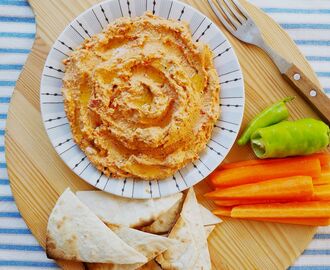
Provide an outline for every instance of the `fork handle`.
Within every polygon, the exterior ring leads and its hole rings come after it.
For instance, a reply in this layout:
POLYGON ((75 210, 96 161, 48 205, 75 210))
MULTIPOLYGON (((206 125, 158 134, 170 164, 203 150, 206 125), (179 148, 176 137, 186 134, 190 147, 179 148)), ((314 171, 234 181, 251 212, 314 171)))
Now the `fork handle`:
POLYGON ((299 92, 302 96, 320 115, 323 120, 329 125, 330 123, 330 100, 325 93, 306 76, 296 65, 292 64, 283 75, 286 80, 299 92))

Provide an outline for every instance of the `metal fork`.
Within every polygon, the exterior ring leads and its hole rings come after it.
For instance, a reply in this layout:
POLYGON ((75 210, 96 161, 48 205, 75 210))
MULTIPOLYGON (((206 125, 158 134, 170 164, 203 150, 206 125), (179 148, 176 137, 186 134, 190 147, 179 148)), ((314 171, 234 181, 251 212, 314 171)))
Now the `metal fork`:
POLYGON ((330 100, 319 87, 312 82, 295 64, 289 62, 272 49, 265 41, 258 27, 248 13, 237 0, 224 0, 224 4, 217 0, 216 0, 219 6, 219 9, 212 0, 208 0, 210 7, 230 33, 240 40, 247 43, 256 45, 257 46, 265 51, 276 65, 283 76, 314 108, 327 123, 330 124, 330 100), (223 13, 219 12, 221 8, 223 13))

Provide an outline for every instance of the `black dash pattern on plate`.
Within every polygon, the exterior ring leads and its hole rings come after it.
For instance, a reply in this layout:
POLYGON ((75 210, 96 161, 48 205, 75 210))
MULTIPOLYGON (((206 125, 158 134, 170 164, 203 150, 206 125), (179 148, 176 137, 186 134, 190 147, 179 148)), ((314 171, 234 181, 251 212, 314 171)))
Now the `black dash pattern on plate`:
POLYGON ((103 5, 100 5, 101 11, 102 12, 105 19, 108 24, 109 24, 109 20, 107 16, 103 7, 101 6, 103 5))
POLYGON ((217 155, 222 156, 224 156, 219 152, 217 151, 212 147, 207 144, 206 145, 209 149, 217 154, 217 155))
POLYGON ((76 20, 78 24, 82 29, 88 36, 90 38, 91 37, 88 31, 83 25, 80 21, 76 20))
POLYGON ((127 180, 127 178, 125 178, 123 182, 123 186, 121 190, 121 195, 123 195, 125 188, 127 180))
POLYGON ((76 163, 72 169, 73 170, 78 167, 79 167, 80 164, 85 160, 87 156, 86 155, 82 158, 81 159, 78 163, 76 163))
POLYGON ((95 186, 97 186, 100 180, 103 175, 103 172, 101 172, 99 177, 98 177, 96 181, 95 186))
POLYGON ((62 96, 62 94, 60 93, 51 93, 47 92, 45 93, 41 93, 41 95, 52 96, 62 96))
POLYGON ((73 48, 65 43, 64 41, 58 40, 59 42, 70 50, 73 51, 73 48))
POLYGON ((206 177, 204 175, 200 170, 197 165, 193 162, 192 161, 193 166, 198 172, 202 177, 206 177))
POLYGON ((65 116, 61 116, 63 117, 59 116, 57 117, 48 119, 43 122, 50 122, 62 119, 65 119, 67 117, 65 116))
POLYGON ((66 140, 59 143, 54 147, 57 147, 61 146, 71 141, 73 138, 70 138, 66 139, 66 140))
POLYGON ((53 67, 54 66, 46 66, 48 69, 58 71, 56 72, 64 73, 64 71, 62 69, 53 67))
POLYGON ((213 60, 217 58, 222 56, 222 55, 227 52, 232 48, 230 47, 227 48, 223 51, 219 53, 214 57, 213 56, 213 60))
POLYGON ((206 28, 200 35, 196 40, 196 42, 200 42, 199 41, 202 36, 204 36, 208 29, 210 29, 210 28, 212 24, 211 22, 210 24, 208 24, 206 28))
POLYGON ((235 133, 237 132, 231 129, 229 129, 216 125, 213 126, 222 130, 227 131, 231 133, 235 133))
POLYGON ((178 19, 178 21, 181 21, 183 15, 185 10, 185 8, 184 6, 180 13, 180 15, 178 19))
POLYGON ((174 182, 175 180, 175 186, 177 187, 178 191, 181 191, 179 185, 178 185, 176 177, 173 175, 172 178, 174 182))
POLYGON ((131 18, 131 12, 130 5, 130 1, 128 0, 127 0, 126 4, 127 2, 128 13, 131 18))
POLYGON ((241 80, 241 78, 234 78, 236 79, 229 80, 223 81, 225 82, 220 82, 220 84, 226 84, 231 82, 235 82, 241 80))

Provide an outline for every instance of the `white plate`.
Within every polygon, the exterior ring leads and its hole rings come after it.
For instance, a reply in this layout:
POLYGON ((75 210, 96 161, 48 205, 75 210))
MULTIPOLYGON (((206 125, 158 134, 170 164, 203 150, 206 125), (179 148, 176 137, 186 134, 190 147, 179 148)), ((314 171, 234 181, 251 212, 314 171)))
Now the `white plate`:
POLYGON ((196 184, 212 172, 224 159, 230 150, 237 136, 243 116, 245 99, 243 78, 240 66, 232 46, 221 31, 213 22, 200 12, 188 5, 175 0, 108 0, 94 6, 80 15, 68 25, 55 42, 47 58, 42 74, 40 95, 41 111, 45 127, 49 137, 55 149, 62 159, 74 172, 91 185, 110 193, 126 197, 137 198, 154 198, 169 195, 183 190, 196 184), (130 179, 118 179, 108 178, 95 168, 73 140, 68 121, 64 110, 61 89, 64 72, 63 59, 67 58, 71 51, 75 48, 85 39, 99 32, 111 21, 123 16, 141 16, 147 9, 164 18, 183 20, 189 22, 194 40, 209 44, 214 53, 214 62, 218 73, 220 77, 221 91, 220 97, 221 115, 214 129, 211 139, 197 161, 189 164, 172 176, 164 180, 154 181, 145 181, 130 179))

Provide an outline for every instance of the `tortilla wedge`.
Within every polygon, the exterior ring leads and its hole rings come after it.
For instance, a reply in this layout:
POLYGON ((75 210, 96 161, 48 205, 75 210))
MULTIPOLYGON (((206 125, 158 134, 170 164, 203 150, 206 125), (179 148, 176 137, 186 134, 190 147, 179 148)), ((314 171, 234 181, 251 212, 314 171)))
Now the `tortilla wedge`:
POLYGON ((215 225, 220 223, 223 221, 220 218, 215 215, 208 209, 202 205, 200 204, 202 218, 203 224, 204 226, 215 225))
MULTIPOLYGON (((175 245, 177 241, 160 236, 147 233, 137 230, 130 228, 124 227, 116 229, 115 233, 126 243, 142 254, 150 261, 173 245, 175 245)), ((139 268, 145 264, 141 263, 135 264, 87 264, 87 268, 90 270, 134 270, 139 268)), ((147 267, 142 269, 148 269, 147 267)))
POLYGON ((182 198, 183 194, 179 193, 166 197, 142 200, 119 197, 102 191, 81 191, 77 193, 78 198, 92 210, 102 221, 108 225, 114 225, 135 228, 144 226, 150 224, 160 216, 166 212, 182 198))
POLYGON ((180 243, 170 248, 160 255, 156 257, 156 261, 160 264, 163 269, 191 270, 196 268, 198 265, 203 267, 198 269, 210 270, 211 269, 211 265, 207 242, 206 235, 201 216, 201 211, 194 192, 193 188, 190 188, 185 199, 180 216, 169 234, 169 238, 179 240, 180 243))
POLYGON ((151 224, 147 226, 142 227, 141 230, 147 232, 155 234, 163 234, 167 233, 171 230, 178 218, 179 217, 183 202, 183 197, 181 197, 181 199, 176 202, 169 210, 161 215, 151 224))
POLYGON ((97 262, 123 264, 146 263, 147 258, 128 245, 122 240, 89 210, 68 188, 64 192, 58 200, 50 215, 47 226, 46 245, 46 253, 49 258, 88 262, 97 262))
POLYGON ((206 236, 207 239, 215 228, 215 225, 210 225, 206 226, 204 225, 205 232, 206 236))
MULTIPOLYGON (((182 201, 184 200, 180 200, 173 206, 169 210, 169 211, 163 214, 151 224, 147 226, 142 227, 141 230, 147 232, 155 234, 165 234, 169 232, 172 228, 177 220, 180 214, 180 212, 182 208, 182 201)), ((201 209, 201 213, 204 226, 215 225, 221 223, 222 221, 219 217, 215 216, 212 212, 203 206, 204 205, 199 204, 201 209)))

